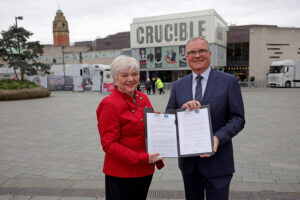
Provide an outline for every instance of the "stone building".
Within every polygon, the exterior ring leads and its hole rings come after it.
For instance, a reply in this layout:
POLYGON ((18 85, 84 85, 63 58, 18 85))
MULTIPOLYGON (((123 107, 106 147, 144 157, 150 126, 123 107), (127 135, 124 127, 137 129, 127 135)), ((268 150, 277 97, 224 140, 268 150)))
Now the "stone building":
POLYGON ((209 44, 212 53, 211 60, 212 67, 216 69, 220 69, 226 65, 226 55, 227 37, 226 32, 228 28, 226 23, 222 17, 212 9, 206 10, 191 12, 157 16, 139 18, 133 19, 130 30, 130 44, 132 51, 132 56, 140 62, 141 70, 141 79, 142 81, 149 77, 151 78, 156 76, 161 78, 165 82, 172 82, 190 73, 190 69, 187 65, 187 62, 185 57, 186 53, 185 45, 189 38, 200 36, 206 38, 209 44))
POLYGON ((279 27, 275 25, 245 25, 243 26, 230 26, 227 35, 227 64, 223 71, 234 74, 240 77, 241 80, 254 76, 257 83, 260 87, 266 85, 268 71, 272 62, 281 60, 292 59, 300 60, 300 28, 290 27, 279 27))

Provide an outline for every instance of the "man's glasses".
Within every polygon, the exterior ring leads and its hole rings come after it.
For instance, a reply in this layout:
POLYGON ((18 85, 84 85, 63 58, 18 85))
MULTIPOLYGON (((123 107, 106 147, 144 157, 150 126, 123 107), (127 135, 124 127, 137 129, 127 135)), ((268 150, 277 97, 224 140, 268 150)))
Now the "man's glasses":
POLYGON ((186 53, 189 55, 194 56, 196 56, 198 52, 199 55, 203 55, 203 54, 208 52, 208 50, 206 49, 201 49, 197 51, 193 50, 186 53))

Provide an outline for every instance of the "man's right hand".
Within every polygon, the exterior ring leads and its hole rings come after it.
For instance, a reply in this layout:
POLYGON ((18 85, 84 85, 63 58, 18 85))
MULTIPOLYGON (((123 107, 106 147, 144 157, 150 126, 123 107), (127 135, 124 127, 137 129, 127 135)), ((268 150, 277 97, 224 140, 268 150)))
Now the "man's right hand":
POLYGON ((192 101, 189 101, 183 104, 181 108, 187 109, 188 110, 195 110, 201 108, 201 105, 199 101, 195 100, 190 100, 192 101))

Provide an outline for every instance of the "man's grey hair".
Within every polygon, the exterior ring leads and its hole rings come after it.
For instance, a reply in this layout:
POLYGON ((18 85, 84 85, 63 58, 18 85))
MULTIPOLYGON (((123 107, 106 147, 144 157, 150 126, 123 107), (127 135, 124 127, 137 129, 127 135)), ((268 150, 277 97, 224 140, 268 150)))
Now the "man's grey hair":
POLYGON ((208 41, 203 37, 194 37, 190 38, 187 42, 186 47, 186 51, 187 53, 187 48, 190 42, 197 40, 202 40, 206 43, 208 47, 208 51, 210 51, 210 49, 208 41))
POLYGON ((121 55, 114 59, 111 65, 111 73, 114 78, 118 78, 117 77, 121 72, 125 71, 129 68, 131 71, 135 69, 139 72, 140 68, 139 63, 134 58, 127 56, 123 55, 121 55))

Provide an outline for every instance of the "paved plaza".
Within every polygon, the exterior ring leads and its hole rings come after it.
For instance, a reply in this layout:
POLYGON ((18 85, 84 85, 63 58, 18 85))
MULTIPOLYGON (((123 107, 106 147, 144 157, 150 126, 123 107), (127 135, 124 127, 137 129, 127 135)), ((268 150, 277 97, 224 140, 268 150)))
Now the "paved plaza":
MULTIPOLYGON (((100 140, 97 128, 96 109, 100 101, 105 95, 95 92, 53 92, 49 98, 0 102, 0 200, 17 199, 49 200, 59 199, 63 200, 74 199, 104 199, 104 175, 102 171, 104 154, 100 145, 100 140)), ((277 197, 273 199, 300 199, 300 88, 242 88, 245 106, 246 126, 233 140, 234 146, 236 171, 231 186, 231 199, 268 199, 258 196, 269 195, 277 197)), ((164 169, 155 172, 148 199, 184 199, 182 178, 175 158, 166 158, 164 169)), ((149 97, 155 110, 163 112, 166 106, 171 91, 167 90, 165 95, 150 95, 149 97)))

